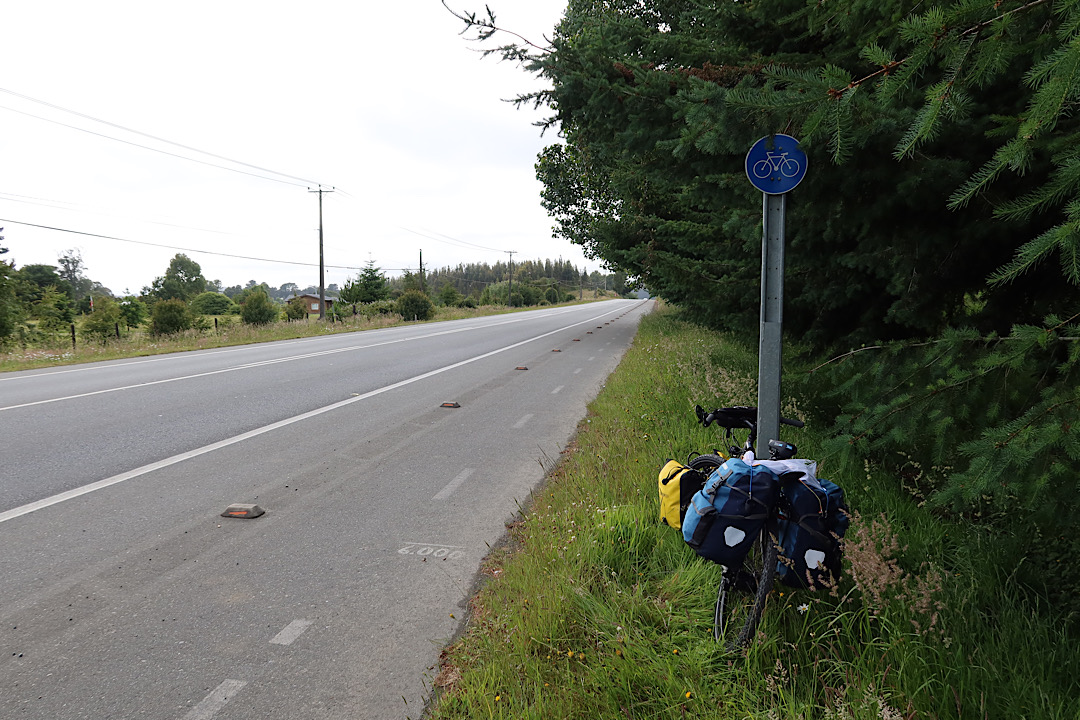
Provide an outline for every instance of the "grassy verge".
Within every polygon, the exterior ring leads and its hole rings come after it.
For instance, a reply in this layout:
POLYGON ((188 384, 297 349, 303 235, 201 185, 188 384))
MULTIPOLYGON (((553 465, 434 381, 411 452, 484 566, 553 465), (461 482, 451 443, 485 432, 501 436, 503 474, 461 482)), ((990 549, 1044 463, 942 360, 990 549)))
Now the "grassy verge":
MULTIPOLYGON (((711 639, 712 609, 721 568, 696 557, 674 529, 658 524, 656 474, 664 459, 723 445, 718 434, 695 425, 692 405, 752 403, 756 361, 751 351, 681 321, 663 309, 643 321, 637 340, 582 422, 573 447, 511 528, 508 548, 493 552, 482 571, 489 579, 473 599, 466 633, 443 653, 430 718, 833 718, 1076 718, 1080 712, 1080 657, 1058 624, 1026 605, 1010 584, 1009 569, 994 565, 1005 538, 992 537, 980 528, 947 523, 919 508, 894 479, 867 467, 841 468, 822 457, 820 474, 844 485, 857 516, 848 535, 844 580, 831 592, 773 591, 757 641, 745 654, 727 654, 711 639)), ((810 427, 787 438, 799 444, 802 456, 819 457, 820 439, 810 427)), ((789 402, 784 413, 799 417, 797 402, 789 402)))
MULTIPOLYGON (((398 314, 371 316, 358 315, 334 323, 312 319, 306 321, 278 322, 263 326, 244 325, 237 316, 220 316, 217 329, 203 331, 193 330, 166 336, 154 336, 142 329, 124 332, 121 338, 111 339, 104 343, 86 341, 79 335, 73 348, 69 336, 57 337, 53 343, 32 345, 27 347, 9 347, 6 352, 0 352, 0 372, 22 370, 178 352, 301 338, 382 328, 408 324, 398 314)), ((511 308, 504 306, 482 306, 477 308, 458 308, 438 307, 432 322, 463 319, 532 310, 537 308, 511 308)))

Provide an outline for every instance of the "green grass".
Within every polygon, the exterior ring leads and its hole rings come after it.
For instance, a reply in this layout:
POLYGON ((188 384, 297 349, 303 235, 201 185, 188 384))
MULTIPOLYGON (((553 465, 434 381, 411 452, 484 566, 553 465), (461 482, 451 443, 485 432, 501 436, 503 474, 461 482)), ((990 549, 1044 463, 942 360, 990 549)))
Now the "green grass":
MULTIPOLYGON (((338 322, 320 321, 313 315, 307 321, 279 322, 264 326, 244 325, 238 316, 218 316, 219 328, 201 331, 192 330, 166 336, 152 336, 143 328, 122 332, 119 339, 111 338, 105 343, 86 341, 77 330, 77 339, 73 348, 69 335, 63 333, 50 341, 31 343, 23 347, 14 342, 0 348, 0 372, 23 370, 169 353, 301 338, 382 328, 410 324, 395 314, 370 317, 358 315, 338 322)), ((436 315, 430 322, 454 320, 533 310, 537 308, 511 308, 504 306, 482 306, 477 308, 436 307, 436 315)), ((213 326, 214 316, 207 319, 213 326)), ((610 298, 600 297, 588 302, 610 298)))
MULTIPOLYGON (((1062 627, 1027 605, 1010 583, 1009 569, 996 566, 1002 540, 977 527, 950 524, 918 507, 897 480, 867 467, 840 467, 819 456, 822 439, 811 427, 784 437, 800 444, 800 455, 821 459, 821 475, 841 483, 857 516, 849 532, 845 577, 833 592, 774 590, 756 641, 746 653, 728 654, 712 640, 712 609, 721 568, 696 557, 676 531, 658 522, 657 473, 664 460, 724 445, 719 435, 694 423, 693 404, 753 404, 756 361, 751 350, 680 321, 670 310, 660 310, 643 321, 636 341, 581 423, 573 446, 510 529, 509 544, 491 554, 482 571, 489 578, 473 599, 466 631, 444 654, 428 714, 433 718, 831 718, 1076 718, 1080 712, 1080 657, 1062 627)), ((796 399, 785 404, 785 415, 801 416, 796 399)))

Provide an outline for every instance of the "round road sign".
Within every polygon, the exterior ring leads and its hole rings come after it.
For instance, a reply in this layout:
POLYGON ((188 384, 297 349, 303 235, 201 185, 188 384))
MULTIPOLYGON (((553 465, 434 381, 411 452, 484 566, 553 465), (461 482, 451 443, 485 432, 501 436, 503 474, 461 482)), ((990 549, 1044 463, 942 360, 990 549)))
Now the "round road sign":
POLYGON ((745 160, 745 168, 748 179, 758 189, 767 194, 776 195, 787 193, 796 187, 806 175, 807 159, 805 154, 799 147, 799 141, 789 135, 776 134, 761 138, 750 148, 745 160))

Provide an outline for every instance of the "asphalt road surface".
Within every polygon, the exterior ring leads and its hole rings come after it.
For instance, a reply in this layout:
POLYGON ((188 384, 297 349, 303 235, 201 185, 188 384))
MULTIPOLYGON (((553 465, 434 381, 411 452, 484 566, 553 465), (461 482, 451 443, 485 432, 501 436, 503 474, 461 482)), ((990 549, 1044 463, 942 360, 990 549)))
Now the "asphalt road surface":
POLYGON ((198 720, 419 718, 441 648, 458 631, 480 562, 568 442, 579 420, 630 342, 651 301, 622 300, 469 320, 0 375, 0 718, 198 720), (267 512, 254 520, 220 517, 232 503, 257 504, 267 512))

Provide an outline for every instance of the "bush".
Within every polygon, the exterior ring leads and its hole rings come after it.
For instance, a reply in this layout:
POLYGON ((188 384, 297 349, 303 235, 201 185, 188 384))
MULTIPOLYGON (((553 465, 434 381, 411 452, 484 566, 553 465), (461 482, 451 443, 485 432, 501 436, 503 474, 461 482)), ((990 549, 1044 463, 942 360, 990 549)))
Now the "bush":
POLYGON ((156 302, 153 307, 151 314, 150 333, 154 335, 165 335, 178 333, 192 328, 196 320, 195 315, 187 304, 181 300, 174 299, 156 302))
POLYGON ((285 307, 285 313, 288 320, 295 320, 304 319, 308 316, 307 305, 307 301, 301 297, 294 297, 288 301, 285 307))
POLYGON ((430 299, 424 293, 414 290, 404 292, 397 302, 396 311, 407 321, 412 319, 421 320, 428 320, 434 315, 434 307, 430 299))
POLYGON ((250 325, 265 325, 275 321, 280 317, 280 311, 277 305, 273 303, 265 292, 259 290, 250 294, 242 306, 241 315, 243 322, 250 325))
POLYGON ((191 302, 191 307, 195 312, 207 315, 224 315, 230 312, 234 304, 232 300, 223 294, 214 292, 205 292, 196 296, 191 302))
POLYGON ((136 328, 144 322, 148 314, 148 310, 146 304, 134 296, 126 296, 119 301, 120 312, 124 322, 128 328, 136 328))
POLYGON ((558 290, 553 287, 549 287, 544 293, 544 299, 551 304, 557 304, 560 300, 560 296, 558 290))
POLYGON ((373 317, 383 315, 388 315, 397 312, 397 305, 396 301, 388 300, 380 300, 359 305, 357 309, 359 315, 367 317, 373 317))
POLYGON ((118 326, 122 318, 120 308, 116 302, 107 296, 100 296, 95 303, 95 309, 82 324, 81 333, 84 338, 105 344, 110 337, 114 337, 118 326))

